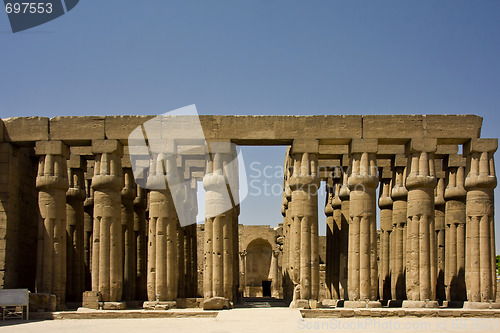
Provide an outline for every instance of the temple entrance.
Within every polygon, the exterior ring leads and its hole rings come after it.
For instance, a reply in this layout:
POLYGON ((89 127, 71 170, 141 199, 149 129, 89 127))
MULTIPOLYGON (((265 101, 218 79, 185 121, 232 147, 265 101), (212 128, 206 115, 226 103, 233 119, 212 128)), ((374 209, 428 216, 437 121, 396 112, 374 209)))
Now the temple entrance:
POLYGON ((271 297, 271 282, 273 281, 262 281, 263 295, 263 297, 271 297))

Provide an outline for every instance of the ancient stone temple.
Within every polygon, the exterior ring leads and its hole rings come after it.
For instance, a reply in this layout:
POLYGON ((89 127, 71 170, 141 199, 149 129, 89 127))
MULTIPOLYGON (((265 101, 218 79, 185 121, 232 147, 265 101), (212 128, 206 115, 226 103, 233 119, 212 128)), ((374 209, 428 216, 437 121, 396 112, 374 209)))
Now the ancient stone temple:
POLYGON ((0 288, 29 288, 36 298, 52 299, 53 307, 61 309, 72 306, 123 310, 126 306, 160 310, 175 307, 231 308, 247 297, 274 297, 296 307, 338 306, 351 307, 438 307, 499 308, 495 268, 494 191, 497 184, 494 163, 497 139, 480 138, 482 118, 474 115, 423 115, 381 116, 190 116, 171 118, 140 116, 6 118, 0 121, 0 288), (238 195, 238 145, 280 145, 288 147, 284 158, 283 193, 281 209, 283 220, 278 228, 241 226, 237 223, 241 204, 238 195), (198 212, 197 188, 205 189, 205 212, 198 212), (319 235, 318 214, 326 214, 326 239, 319 235), (326 202, 318 202, 318 190, 323 182, 326 186, 326 202), (205 225, 196 227, 197 213, 205 215, 205 225))

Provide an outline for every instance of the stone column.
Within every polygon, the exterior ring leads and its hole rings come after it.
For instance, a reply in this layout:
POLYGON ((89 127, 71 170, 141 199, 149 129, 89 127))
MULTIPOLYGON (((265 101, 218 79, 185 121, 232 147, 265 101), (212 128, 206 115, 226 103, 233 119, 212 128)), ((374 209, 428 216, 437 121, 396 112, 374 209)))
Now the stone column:
MULTIPOLYGON (((177 231, 178 221, 173 199, 174 194, 172 194, 168 186, 167 177, 173 180, 178 172, 174 154, 171 154, 167 157, 160 153, 155 160, 151 161, 150 171, 146 186, 150 189, 149 200, 149 226, 148 249, 148 265, 147 290, 149 302, 153 302, 157 301, 164 302, 168 301, 172 302, 176 300, 178 291, 178 267, 177 256, 178 246, 177 231)), ((150 303, 146 304, 144 305, 148 307, 150 303)))
POLYGON ((92 140, 92 151, 95 156, 94 175, 92 179, 92 187, 94 191, 94 216, 92 266, 92 290, 101 292, 103 302, 117 302, 122 300, 123 284, 122 228, 121 223, 121 197, 120 193, 123 187, 123 177, 121 164, 122 146, 117 140, 92 140))
POLYGON ((91 178, 93 174, 93 163, 91 169, 87 168, 86 179, 86 197, 84 203, 84 258, 85 280, 85 290, 88 291, 92 289, 91 276, 92 259, 93 229, 93 217, 94 203, 93 190, 91 186, 91 178))
POLYGON ((197 193, 197 184, 196 179, 192 178, 192 181, 188 189, 185 207, 191 223, 184 228, 185 245, 184 252, 185 252, 184 259, 184 263, 186 275, 186 280, 185 297, 191 298, 195 298, 197 294, 197 286, 198 282, 197 273, 197 252, 196 219, 198 211, 196 191, 197 193))
MULTIPOLYGON (((134 200, 136 196, 136 190, 137 186, 134 180, 132 169, 127 167, 128 168, 123 168, 124 182, 124 186, 121 192, 121 217, 123 244, 122 249, 122 253, 124 260, 123 265, 124 269, 123 274, 123 300, 130 301, 136 300, 137 257, 137 247, 134 226, 134 200)), ((122 163, 124 164, 129 159, 128 157, 123 159, 122 163)))
POLYGON ((391 243, 393 237, 392 233, 393 227, 393 201, 391 197, 392 179, 392 173, 390 169, 386 168, 381 168, 381 177, 379 193, 380 223, 380 264, 379 295, 381 300, 388 300, 392 299, 391 290, 391 261, 395 259, 391 255, 394 251, 393 247, 391 243))
POLYGON ((437 263, 436 272, 433 272, 431 277, 435 280, 431 282, 436 285, 436 299, 442 301, 446 298, 445 291, 444 277, 445 271, 445 200, 444 196, 445 188, 445 174, 442 168, 442 159, 435 159, 437 183, 435 190, 435 231, 436 253, 434 253, 437 263))
POLYGON ((85 290, 85 242, 84 219, 84 201, 86 197, 84 172, 86 169, 86 161, 82 159, 79 155, 71 155, 68 164, 68 170, 69 188, 66 194, 67 203, 66 207, 67 221, 66 228, 67 250, 67 283, 66 296, 68 301, 75 302, 80 302, 82 299, 82 294, 85 290))
POLYGON ((436 272, 437 262, 432 260, 436 248, 433 236, 435 232, 434 213, 435 209, 434 200, 434 189, 436 185, 434 158, 434 153, 437 147, 437 139, 413 139, 407 145, 408 169, 407 173, 406 186, 408 190, 408 200, 407 215, 408 219, 407 234, 407 267, 406 284, 408 300, 403 302, 403 307, 438 307, 438 303, 435 299, 435 287, 432 283, 432 272, 436 272))
POLYGON ((204 233, 205 243, 204 253, 205 257, 204 264, 204 309, 229 307, 229 301, 232 301, 237 293, 236 287, 237 285, 234 265, 238 265, 235 248, 235 233, 237 226, 237 183, 234 183, 237 172, 234 147, 228 142, 213 142, 209 144, 210 153, 207 162, 206 174, 203 179, 203 184, 206 194, 205 229, 204 233), (223 304, 212 298, 226 298, 223 304))
POLYGON ((35 151, 39 158, 38 172, 36 180, 36 186, 38 190, 38 199, 41 218, 38 229, 37 269, 36 280, 36 292, 56 294, 58 308, 64 307, 66 297, 66 193, 68 186, 67 160, 69 153, 67 146, 61 141, 37 141, 35 151))
POLYGON ((391 263, 392 270, 391 281, 391 295, 394 300, 401 301, 406 298, 405 274, 406 262, 406 231, 407 209, 407 198, 408 192, 406 188, 406 157, 401 155, 396 155, 394 159, 393 170, 393 186, 391 196, 393 203, 392 217, 393 229, 392 234, 393 240, 394 259, 391 263))
MULTIPOLYGON (((340 254, 339 277, 340 289, 339 287, 340 300, 348 300, 348 269, 350 268, 348 260, 348 254, 350 241, 349 240, 349 229, 350 191, 348 185, 348 181, 350 160, 348 155, 344 155, 342 159, 341 181, 341 186, 338 195, 341 202, 340 211, 340 254)), ((334 200, 334 204, 339 202, 334 200)), ((338 209, 338 205, 334 207, 338 209)))
MULTIPOLYGON (((464 146, 464 153, 467 157, 467 163, 465 185, 467 191, 466 200, 466 273, 467 301, 463 307, 472 308, 483 308, 488 307, 488 302, 496 300, 495 248, 494 239, 494 189, 497 184, 493 155, 497 148, 497 139, 473 139, 464 146)), ((500 304, 496 303, 493 307, 497 308, 500 304)))
POLYGON ((279 274, 280 276, 279 269, 278 259, 279 257, 279 251, 277 251, 273 250, 272 254, 271 267, 271 282, 272 280, 271 287, 271 296, 275 298, 279 298, 280 297, 280 293, 279 274))
POLYGON ((298 277, 300 294, 299 298, 300 302, 292 302, 291 306, 299 307, 307 306, 303 300, 317 300, 319 295, 319 276, 318 221, 318 210, 317 193, 319 186, 318 170, 317 166, 318 140, 304 141, 294 140, 294 145, 292 146, 293 172, 289 182, 292 193, 293 210, 292 213, 292 229, 294 241, 293 244, 295 260, 295 267, 299 267, 298 277))
POLYGON ((337 290, 337 300, 344 300, 344 288, 347 289, 343 284, 343 280, 345 280, 344 272, 347 266, 347 239, 342 239, 344 233, 347 237, 348 232, 346 230, 348 223, 342 224, 342 202, 339 196, 342 184, 342 173, 339 167, 334 173, 333 184, 333 197, 331 201, 333 212, 333 225, 334 235, 332 244, 334 249, 333 253, 334 257, 333 274, 333 283, 337 290))
POLYGON ((246 290, 246 261, 247 251, 245 250, 241 252, 240 253, 240 268, 242 279, 241 283, 243 294, 243 296, 247 295, 246 290))
POLYGON ((147 299, 147 250, 148 248, 146 239, 147 231, 147 221, 146 217, 147 199, 147 190, 137 186, 137 195, 134 200, 134 227, 136 250, 137 265, 136 266, 136 299, 141 300, 147 299))
POLYGON ((330 294, 331 299, 336 300, 340 300, 339 279, 340 257, 340 239, 341 217, 340 207, 341 203, 338 194, 340 187, 340 179, 336 178, 329 178, 327 182, 326 191, 327 189, 325 211, 327 225, 326 242, 326 284, 330 294), (337 209, 335 211, 333 206, 337 209))
POLYGON ((285 159, 284 168, 284 177, 283 194, 281 211, 283 218, 283 231, 284 239, 283 262, 282 268, 283 278, 283 297, 286 302, 291 302, 293 297, 294 282, 293 279, 294 257, 294 252, 292 252, 292 232, 291 228, 292 224, 292 219, 291 215, 292 209, 292 205, 291 198, 292 192, 289 185, 289 179, 291 176, 291 172, 293 163, 290 156, 290 147, 288 147, 285 159))
POLYGON ((381 307, 381 303, 377 301, 378 281, 377 254, 376 207, 376 190, 378 183, 378 172, 376 162, 376 155, 378 148, 377 139, 353 139, 350 146, 351 160, 351 173, 348 180, 350 192, 349 251, 349 301, 345 303, 345 307, 381 307))
POLYGON ((445 219, 446 229, 445 233, 446 239, 445 244, 446 248, 445 253, 445 275, 446 297, 448 301, 448 306, 453 306, 452 302, 457 305, 466 300, 465 275, 465 237, 466 205, 465 201, 466 195, 466 191, 464 187, 465 175, 465 159, 459 155, 449 155, 447 162, 447 172, 446 187, 444 195, 445 201, 445 219))

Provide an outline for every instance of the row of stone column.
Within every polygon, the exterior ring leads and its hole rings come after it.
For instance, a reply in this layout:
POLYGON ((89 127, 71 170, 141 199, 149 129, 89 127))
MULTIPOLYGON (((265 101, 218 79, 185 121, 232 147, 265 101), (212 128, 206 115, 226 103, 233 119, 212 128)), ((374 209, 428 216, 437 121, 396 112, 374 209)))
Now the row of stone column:
POLYGON ((177 166, 160 157, 154 162, 163 167, 150 175, 149 183, 163 179, 164 188, 150 191, 148 200, 146 191, 136 185, 130 168, 122 168, 122 146, 117 140, 97 140, 92 142, 93 170, 86 170, 86 160, 77 155, 70 155, 68 147, 62 141, 41 141, 36 143, 36 153, 39 157, 37 184, 41 219, 38 232, 37 276, 36 281, 37 292, 55 293, 60 308, 66 301, 80 301, 83 291, 91 289, 100 293, 103 301, 125 301, 142 300, 147 296, 149 300, 174 300, 178 297, 196 297, 197 290, 196 247, 196 183, 184 188, 183 199, 192 224, 182 229, 176 219, 176 211, 164 177, 167 172, 179 173, 177 166), (146 218, 149 211, 149 224, 146 218))
POLYGON ((405 300, 403 306, 437 306, 436 300, 483 302, 494 300, 496 291, 494 252, 493 190, 496 185, 493 157, 497 147, 496 140, 484 139, 475 139, 464 145, 464 157, 457 155, 450 155, 444 159, 444 170, 435 160, 436 140, 414 140, 407 145, 407 154, 394 156, 391 167, 381 168, 377 178, 376 154, 377 141, 370 140, 352 141, 350 155, 350 168, 334 174, 327 189, 327 202, 325 208, 327 219, 327 285, 333 299, 342 299, 352 301, 397 300, 405 300), (348 295, 342 294, 341 270, 344 260, 342 256, 342 220, 347 215, 342 206, 346 200, 349 206, 348 269, 348 295), (380 181, 379 205, 380 209, 380 240, 379 267, 376 262, 377 254, 375 223, 375 189, 380 181), (345 179, 348 175, 349 199, 345 195, 345 179))

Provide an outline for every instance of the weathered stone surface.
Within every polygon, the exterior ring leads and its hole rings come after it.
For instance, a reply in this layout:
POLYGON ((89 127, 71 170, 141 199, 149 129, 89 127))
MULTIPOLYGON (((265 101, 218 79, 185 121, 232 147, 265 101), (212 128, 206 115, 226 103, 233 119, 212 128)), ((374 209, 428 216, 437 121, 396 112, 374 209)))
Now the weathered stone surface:
POLYGON ((32 142, 40 140, 49 140, 49 119, 44 117, 16 117, 14 118, 7 118, 3 120, 5 126, 4 137, 5 141, 22 143, 27 142, 32 142))
POLYGON ((63 140, 69 142, 86 142, 97 139, 105 139, 105 128, 104 117, 96 116, 89 116, 85 117, 55 117, 50 119, 50 140, 63 140))
POLYGON ((30 293, 29 300, 30 305, 29 306, 31 312, 41 312, 46 311, 51 312, 56 311, 57 302, 55 294, 43 293, 30 293))
POLYGON ((126 309, 126 303, 124 302, 103 302, 103 310, 122 310, 126 309))
POLYGON ((213 297, 203 301, 202 306, 204 310, 214 310, 231 309, 232 307, 228 299, 227 299, 223 297, 213 297))

